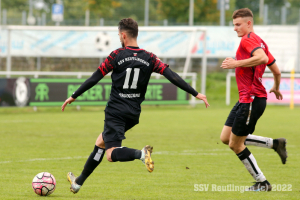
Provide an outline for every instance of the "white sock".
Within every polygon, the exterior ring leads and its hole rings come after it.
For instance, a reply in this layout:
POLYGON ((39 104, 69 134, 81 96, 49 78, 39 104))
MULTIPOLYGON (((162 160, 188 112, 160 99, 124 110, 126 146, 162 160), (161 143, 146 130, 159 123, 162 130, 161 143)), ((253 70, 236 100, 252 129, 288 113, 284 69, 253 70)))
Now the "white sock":
POLYGON ((266 179, 264 175, 258 166, 256 160, 249 150, 246 148, 240 153, 236 155, 240 158, 240 159, 248 171, 257 182, 262 182, 266 180, 266 179))
POLYGON ((141 156, 140 160, 144 160, 145 158, 145 153, 143 149, 141 151, 141 156))
POLYGON ((260 147, 271 148, 273 147, 273 140, 274 139, 270 138, 259 136, 249 134, 246 139, 245 141, 245 145, 251 145, 260 147))

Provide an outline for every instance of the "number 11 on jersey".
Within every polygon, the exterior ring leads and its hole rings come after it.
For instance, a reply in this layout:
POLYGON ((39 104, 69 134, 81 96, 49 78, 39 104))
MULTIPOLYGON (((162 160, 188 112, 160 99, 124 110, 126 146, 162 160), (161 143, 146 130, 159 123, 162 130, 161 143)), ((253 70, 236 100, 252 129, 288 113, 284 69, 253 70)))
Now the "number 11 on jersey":
MULTIPOLYGON (((134 68, 134 75, 131 87, 129 88, 131 89, 135 89, 137 88, 137 84, 139 76, 140 68, 134 68)), ((123 87, 123 89, 128 89, 129 87, 129 81, 132 69, 133 68, 127 68, 126 71, 126 75, 123 87)))

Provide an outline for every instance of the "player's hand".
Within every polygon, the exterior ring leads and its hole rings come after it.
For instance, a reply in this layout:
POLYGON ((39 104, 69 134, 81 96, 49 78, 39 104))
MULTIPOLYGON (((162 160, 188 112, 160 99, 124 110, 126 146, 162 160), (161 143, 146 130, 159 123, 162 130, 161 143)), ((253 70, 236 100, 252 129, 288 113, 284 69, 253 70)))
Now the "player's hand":
POLYGON ((76 100, 77 99, 75 99, 71 97, 69 97, 64 103, 61 107, 61 110, 64 111, 64 110, 68 103, 69 104, 70 104, 76 100))
POLYGON ((271 93, 273 92, 275 94, 276 98, 276 99, 281 100, 283 99, 283 97, 280 91, 281 90, 276 90, 274 87, 268 92, 271 93))
POLYGON ((206 108, 210 106, 208 103, 206 96, 200 93, 198 93, 198 95, 196 97, 197 99, 202 100, 204 101, 206 108))
POLYGON ((227 57, 222 63, 222 65, 220 67, 224 69, 233 69, 237 67, 237 61, 234 59, 230 57, 227 57))

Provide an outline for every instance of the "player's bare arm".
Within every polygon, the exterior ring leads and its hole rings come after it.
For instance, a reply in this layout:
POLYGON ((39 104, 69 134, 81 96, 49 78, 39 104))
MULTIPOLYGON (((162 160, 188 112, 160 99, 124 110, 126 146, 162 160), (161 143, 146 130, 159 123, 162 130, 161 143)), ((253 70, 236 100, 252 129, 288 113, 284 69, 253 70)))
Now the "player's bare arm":
POLYGON ((255 50, 252 55, 253 55, 251 58, 243 60, 235 60, 232 58, 226 58, 223 62, 221 66, 224 69, 233 69, 237 67, 250 67, 257 66, 263 64, 267 64, 269 60, 268 56, 265 54, 264 50, 260 48, 260 49, 255 50))
POLYGON ((283 97, 279 89, 281 77, 281 73, 276 63, 275 63, 270 66, 268 66, 272 73, 273 73, 274 79, 274 84, 272 88, 270 89, 269 93, 272 93, 273 92, 278 100, 282 100, 283 98, 283 97))

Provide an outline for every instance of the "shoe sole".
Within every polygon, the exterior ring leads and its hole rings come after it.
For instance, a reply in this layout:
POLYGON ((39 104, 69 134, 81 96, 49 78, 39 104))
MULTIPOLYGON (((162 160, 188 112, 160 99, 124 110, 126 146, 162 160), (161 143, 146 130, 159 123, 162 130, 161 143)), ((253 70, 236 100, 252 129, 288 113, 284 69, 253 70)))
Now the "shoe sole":
POLYGON ((74 194, 77 193, 77 192, 73 190, 72 185, 73 184, 69 175, 69 172, 67 175, 67 179, 70 183, 71 184, 70 191, 74 193, 74 194))
POLYGON ((256 190, 253 190, 257 192, 263 191, 264 192, 268 192, 272 191, 272 186, 271 185, 267 185, 267 186, 262 187, 264 188, 260 188, 256 190))
POLYGON ((262 186, 258 188, 254 189, 254 188, 251 189, 249 188, 244 191, 251 192, 262 192, 260 191, 264 192, 268 192, 272 191, 272 186, 270 185, 265 185, 263 186, 262 186))
POLYGON ((283 164, 285 164, 288 156, 287 153, 286 148, 286 144, 287 142, 285 138, 279 138, 278 140, 279 142, 278 149, 281 149, 278 151, 280 152, 276 151, 280 157, 283 164))
POLYGON ((150 173, 153 172, 154 168, 154 162, 151 157, 151 154, 153 150, 153 147, 152 147, 148 145, 146 145, 145 148, 147 151, 145 154, 145 164, 147 169, 150 173))
POLYGON ((253 190, 255 192, 262 192, 260 191, 266 192, 270 192, 271 190, 272 189, 268 190, 270 189, 266 190, 265 189, 263 190, 260 188, 261 189, 253 190))

